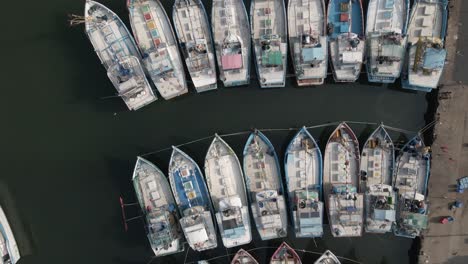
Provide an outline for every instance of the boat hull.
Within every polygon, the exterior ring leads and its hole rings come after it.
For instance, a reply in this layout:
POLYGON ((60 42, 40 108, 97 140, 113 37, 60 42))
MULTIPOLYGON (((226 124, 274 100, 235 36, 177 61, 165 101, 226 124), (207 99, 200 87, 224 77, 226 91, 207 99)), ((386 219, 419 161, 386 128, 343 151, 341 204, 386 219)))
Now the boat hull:
POLYGON ((366 47, 367 55, 366 64, 368 78, 369 82, 384 83, 394 83, 400 75, 405 59, 407 40, 406 36, 409 14, 409 0, 397 0, 393 2, 384 2, 377 0, 371 0, 368 6, 366 23, 367 23, 366 33, 367 49, 366 47))
POLYGON ((141 57, 133 38, 125 25, 117 15, 105 6, 97 2, 87 0, 85 6, 85 30, 90 41, 94 47, 95 51, 106 70, 109 78, 118 92, 118 96, 122 98, 129 110, 137 110, 157 100, 157 96, 153 92, 151 87, 147 80, 142 66, 140 61, 141 57))
POLYGON ((287 31, 286 12, 285 5, 283 0, 253 0, 251 4, 250 16, 252 40, 254 51, 254 59, 256 67, 257 75, 261 88, 277 88, 285 86, 287 66, 287 31))
POLYGON ((288 145, 285 157, 285 176, 287 185, 291 218, 294 228, 296 237, 321 237, 323 234, 323 215, 324 205, 321 200, 322 194, 322 156, 319 148, 314 139, 304 126, 295 136, 288 145))
POLYGON ((329 53, 332 66, 333 77, 336 82, 354 82, 358 79, 361 72, 364 56, 365 49, 363 9, 361 0, 352 1, 344 0, 330 0, 328 7, 327 14, 328 23, 327 26, 329 37, 329 53))
POLYGON ((302 86, 319 85, 324 83, 324 80, 327 76, 328 56, 328 39, 326 33, 326 8, 324 0, 308 0, 302 1, 294 0, 290 0, 288 4, 288 30, 290 51, 296 76, 297 85, 302 86))
POLYGON ((273 146, 269 140, 259 131, 255 131, 249 136, 244 149, 244 153, 243 166, 247 189, 253 217, 258 231, 262 240, 266 240, 284 237, 287 235, 287 213, 283 187, 281 179, 281 173, 277 156, 273 146))
POLYGON ((250 66, 251 42, 249 26, 247 22, 248 18, 246 9, 242 0, 234 0, 230 1, 220 0, 214 0, 212 8, 212 27, 219 72, 219 77, 225 87, 248 85, 250 82, 250 66))
POLYGON ((149 0, 143 1, 127 0, 127 5, 130 17, 130 23, 137 44, 143 56, 143 63, 148 73, 159 92, 164 99, 168 100, 187 93, 188 92, 183 65, 178 48, 177 42, 168 17, 164 9, 159 0, 149 0))
POLYGON ((324 171, 323 175, 324 187, 324 196, 326 200, 331 231, 333 236, 338 237, 356 237, 362 235, 363 223, 363 195, 358 193, 359 181, 359 144, 355 135, 351 128, 345 123, 341 123, 331 135, 327 143, 324 156, 324 171))
POLYGON ((180 223, 188 243, 193 250, 202 251, 217 247, 216 233, 214 225, 212 203, 209 196, 207 188, 200 169, 193 159, 174 146, 169 166, 169 177, 172 190, 181 215, 180 223))
POLYGON ((216 134, 206 154, 204 169, 208 187, 216 215, 217 224, 225 247, 229 248, 246 244, 251 242, 251 234, 248 204, 245 187, 244 179, 240 163, 235 153, 225 141, 216 134))
POLYGON ((437 88, 441 79, 447 55, 447 51, 444 47, 444 40, 446 36, 448 17, 448 0, 416 0, 413 5, 408 28, 408 41, 409 45, 407 53, 402 83, 402 87, 406 89, 427 92, 437 88))
POLYGON ((200 0, 175 0, 173 8, 173 21, 176 31, 182 54, 189 73, 196 90, 199 93, 211 90, 217 89, 217 81, 215 59, 212 36, 210 31, 208 19, 204 5, 200 0))
POLYGON ((398 202, 396 219, 397 220, 393 230, 395 235, 404 237, 413 238, 419 236, 422 230, 428 227, 428 219, 427 186, 430 173, 430 155, 429 150, 424 144, 422 138, 418 135, 412 139, 403 147, 397 160, 396 171, 396 176, 394 184, 394 188, 398 191, 398 202))
POLYGON ((394 153, 394 144, 382 124, 372 133, 364 145, 361 156, 360 170, 361 178, 361 190, 365 190, 365 208, 366 218, 365 231, 372 233, 381 233, 390 232, 395 219, 395 212, 397 198, 392 186, 395 160, 394 153))
POLYGON ((170 191, 170 187, 164 174, 154 165, 150 162, 138 156, 133 175, 133 183, 140 207, 145 216, 146 224, 147 236, 154 253, 156 257, 177 253, 184 250, 183 237, 178 223, 179 217, 173 196, 170 191))

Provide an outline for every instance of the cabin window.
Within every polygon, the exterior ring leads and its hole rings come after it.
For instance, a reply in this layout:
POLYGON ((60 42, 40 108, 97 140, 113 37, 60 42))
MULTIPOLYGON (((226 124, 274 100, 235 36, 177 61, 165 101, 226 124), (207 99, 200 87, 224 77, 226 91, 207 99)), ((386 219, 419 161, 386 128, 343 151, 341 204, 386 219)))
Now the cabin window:
POLYGON ((260 182, 256 182, 256 184, 255 185, 257 189, 261 189, 262 187, 262 183, 260 182))
POLYGON ((192 34, 188 33, 186 35, 186 39, 187 43, 188 41, 192 41, 191 35, 192 34))
POLYGON ((297 15, 297 19, 303 19, 303 13, 302 12, 298 12, 297 15))
POLYGON ((182 10, 181 13, 182 18, 187 18, 187 14, 185 10, 182 10))
POLYGON ((185 31, 189 31, 190 29, 190 28, 189 24, 184 24, 185 31))
POLYGON ((221 9, 219 13, 220 17, 222 17, 226 16, 226 13, 224 9, 222 11, 221 9))

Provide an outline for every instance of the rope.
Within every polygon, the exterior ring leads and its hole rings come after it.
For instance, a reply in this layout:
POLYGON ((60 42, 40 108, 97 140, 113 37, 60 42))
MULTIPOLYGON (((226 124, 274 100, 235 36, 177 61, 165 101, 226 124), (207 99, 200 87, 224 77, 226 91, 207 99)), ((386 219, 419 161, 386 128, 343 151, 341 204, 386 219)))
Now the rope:
MULTIPOLYGON (((351 121, 336 121, 334 122, 330 122, 313 126, 306 126, 307 129, 311 129, 325 127, 338 124, 342 122, 345 122, 349 124, 368 125, 378 125, 378 123, 373 122, 351 121)), ((384 128, 398 132, 402 132, 408 134, 421 134, 430 128, 435 125, 436 121, 434 120, 425 126, 417 132, 407 130, 384 125, 384 128)), ((256 129, 259 131, 265 132, 288 131, 296 131, 301 128, 289 127, 291 128, 268 128, 256 129)), ((209 139, 213 139, 214 135, 207 136, 174 146, 179 147, 191 144, 209 139)), ((249 130, 247 131, 243 131, 231 133, 223 134, 218 135, 223 138, 224 137, 228 137, 249 134, 253 131, 249 130)), ((168 147, 154 151, 138 155, 143 157, 151 155, 170 150, 173 148, 171 147, 168 147)))

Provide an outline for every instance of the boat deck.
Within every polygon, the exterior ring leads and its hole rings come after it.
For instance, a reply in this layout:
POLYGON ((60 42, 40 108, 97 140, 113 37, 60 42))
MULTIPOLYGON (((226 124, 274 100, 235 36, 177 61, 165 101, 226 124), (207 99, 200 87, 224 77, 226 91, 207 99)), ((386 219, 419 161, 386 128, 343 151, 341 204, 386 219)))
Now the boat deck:
POLYGON ((136 110, 158 99, 157 98, 147 80, 140 62, 140 55, 137 49, 134 41, 124 24, 116 14, 101 4, 93 1, 86 1, 85 10, 86 21, 85 26, 87 34, 96 52, 107 72, 109 78, 112 82, 118 93, 130 110, 136 110))
POLYGON ((205 9, 200 0, 176 0, 174 4, 173 13, 173 19, 183 56, 189 72, 197 92, 202 92, 215 89, 217 88, 217 81, 215 61, 213 46, 208 20, 205 9))
POLYGON ((132 0, 129 4, 130 20, 136 41, 143 55, 143 62, 152 80, 163 98, 168 99, 184 94, 188 92, 184 71, 174 34, 166 13, 159 1, 149 1, 140 2, 132 0))
MULTIPOLYGON (((363 225, 363 219, 364 207, 363 209, 364 195, 356 193, 356 189, 350 186, 346 187, 350 190, 347 194, 337 193, 329 195, 328 206, 330 225, 333 236, 338 237, 356 237, 362 235, 363 225)), ((334 185, 338 188, 344 188, 344 185, 334 185)))
POLYGON ((248 23, 245 23, 248 19, 245 7, 242 0, 214 0, 212 10, 212 26, 218 63, 220 71, 220 78, 223 82, 225 86, 231 86, 244 85, 250 83, 250 58, 251 46, 250 29, 248 23))
POLYGON ((286 206, 283 194, 280 171, 278 161, 273 146, 269 143, 264 135, 257 132, 250 135, 244 150, 244 168, 247 186, 249 193, 251 208, 257 228, 262 240, 284 237, 287 235, 287 215, 286 206))
POLYGON ((220 137, 216 136, 209 149, 205 161, 205 173, 208 186, 216 214, 216 217, 224 245, 229 248, 235 246, 246 244, 251 241, 251 233, 250 228, 248 206, 241 166, 234 152, 220 137))
POLYGON ((286 36, 287 38, 285 15, 285 8, 283 0, 253 0, 251 6, 251 25, 252 37, 254 44, 254 51, 256 63, 260 84, 262 88, 275 87, 284 87, 285 83, 287 58, 287 47, 286 36))
POLYGON ((323 84, 324 80, 327 76, 328 54, 328 41, 325 30, 326 30, 325 5, 323 0, 290 0, 288 8, 288 31, 291 48, 291 52, 295 69, 298 86, 323 84))

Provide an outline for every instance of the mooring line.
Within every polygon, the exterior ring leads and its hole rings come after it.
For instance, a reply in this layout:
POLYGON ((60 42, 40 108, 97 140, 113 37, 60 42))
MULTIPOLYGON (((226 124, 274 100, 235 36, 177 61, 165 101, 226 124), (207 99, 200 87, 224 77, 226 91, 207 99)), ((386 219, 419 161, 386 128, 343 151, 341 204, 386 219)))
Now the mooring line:
MULTIPOLYGON (((350 121, 337 121, 333 122, 330 122, 322 124, 311 126, 305 126, 306 129, 311 129, 325 127, 339 124, 345 122, 350 124, 371 125, 380 125, 377 123, 372 122, 350 121)), ((417 132, 407 130, 393 127, 385 125, 383 125, 384 128, 398 132, 409 134, 422 134, 431 127, 435 125, 436 121, 432 121, 417 132)), ((288 131, 297 131, 302 128, 291 127, 289 128, 267 128, 255 129, 263 132, 288 131)), ((174 146, 180 147, 213 138, 215 135, 212 135, 197 139, 174 146)), ((253 132, 255 130, 250 130, 246 131, 243 131, 231 133, 223 134, 218 135, 223 138, 224 137, 228 137, 248 134, 253 132)), ((168 147, 162 149, 138 155, 143 157, 170 150, 172 149, 172 147, 168 147)))

